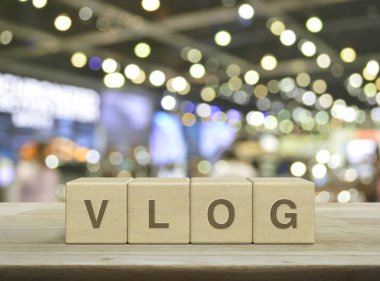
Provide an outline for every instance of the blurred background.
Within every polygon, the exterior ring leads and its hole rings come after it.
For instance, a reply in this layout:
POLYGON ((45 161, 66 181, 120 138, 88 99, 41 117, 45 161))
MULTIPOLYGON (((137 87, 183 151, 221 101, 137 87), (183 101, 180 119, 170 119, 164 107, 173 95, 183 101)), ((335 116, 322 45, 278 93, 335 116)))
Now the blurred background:
POLYGON ((316 202, 339 202, 380 201, 379 161, 380 121, 380 2, 376 0, 251 0, 141 0, 1 0, 0 5, 0 201, 64 201, 64 182, 82 176, 132 177, 151 176, 165 177, 224 176, 297 176, 316 182, 316 202))

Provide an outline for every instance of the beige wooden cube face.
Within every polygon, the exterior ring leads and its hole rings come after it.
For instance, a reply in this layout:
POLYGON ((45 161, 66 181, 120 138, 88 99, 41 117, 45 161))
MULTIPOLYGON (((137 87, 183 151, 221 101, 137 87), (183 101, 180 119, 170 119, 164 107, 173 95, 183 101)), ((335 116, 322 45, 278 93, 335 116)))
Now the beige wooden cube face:
POLYGON ((252 178, 253 184, 253 243, 258 244, 309 244, 314 243, 315 238, 314 229, 315 200, 314 193, 314 183, 305 180, 296 178, 252 178))
POLYGON ((128 243, 151 244, 158 244, 162 243, 169 244, 185 244, 189 243, 189 178, 136 178, 128 187, 128 243))
POLYGON ((191 206, 190 210, 191 214, 191 243, 252 243, 252 184, 247 180, 243 178, 191 178, 191 206))
POLYGON ((127 242, 127 185, 131 178, 80 178, 80 179, 66 183, 66 243, 91 244, 101 243, 114 244, 122 244, 127 242))

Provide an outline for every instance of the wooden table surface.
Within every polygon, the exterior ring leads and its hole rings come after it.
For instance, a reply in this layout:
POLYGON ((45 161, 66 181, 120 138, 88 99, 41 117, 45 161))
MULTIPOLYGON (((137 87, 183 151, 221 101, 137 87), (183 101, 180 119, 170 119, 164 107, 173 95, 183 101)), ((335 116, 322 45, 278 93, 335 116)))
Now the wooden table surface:
POLYGON ((316 214, 316 243, 312 245, 65 245, 64 240, 64 203, 0 203, 0 280, 175 280, 327 280, 380 280, 380 204, 369 203, 363 204, 329 204, 317 205, 316 214))

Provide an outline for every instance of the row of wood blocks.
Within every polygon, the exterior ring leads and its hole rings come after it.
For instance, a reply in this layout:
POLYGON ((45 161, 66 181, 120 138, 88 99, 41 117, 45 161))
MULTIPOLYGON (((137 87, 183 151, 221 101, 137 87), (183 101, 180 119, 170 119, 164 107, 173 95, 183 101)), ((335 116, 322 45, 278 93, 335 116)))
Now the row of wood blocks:
POLYGON ((314 210, 314 183, 298 178, 156 178, 81 178, 66 183, 66 203, 65 207, 66 227, 66 243, 81 244, 187 244, 255 243, 260 244, 305 244, 314 243, 314 210))

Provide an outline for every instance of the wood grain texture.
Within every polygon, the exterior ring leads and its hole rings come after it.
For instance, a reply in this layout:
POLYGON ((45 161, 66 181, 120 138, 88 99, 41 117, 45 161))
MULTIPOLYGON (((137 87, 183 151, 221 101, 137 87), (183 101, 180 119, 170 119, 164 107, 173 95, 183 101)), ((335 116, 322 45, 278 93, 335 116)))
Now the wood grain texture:
POLYGON ((380 204, 325 204, 316 206, 316 241, 314 245, 103 245, 68 245, 64 243, 64 203, 0 203, 0 280, 175 280, 333 280, 379 280, 380 272, 380 204))

